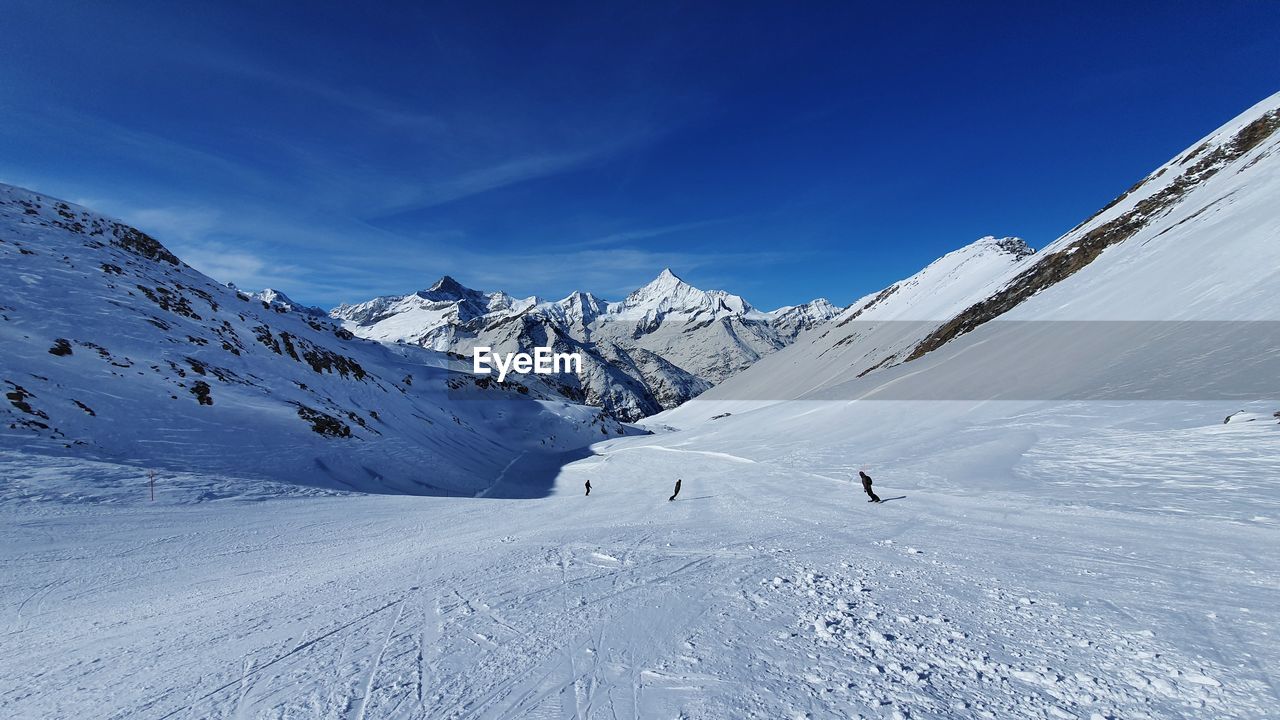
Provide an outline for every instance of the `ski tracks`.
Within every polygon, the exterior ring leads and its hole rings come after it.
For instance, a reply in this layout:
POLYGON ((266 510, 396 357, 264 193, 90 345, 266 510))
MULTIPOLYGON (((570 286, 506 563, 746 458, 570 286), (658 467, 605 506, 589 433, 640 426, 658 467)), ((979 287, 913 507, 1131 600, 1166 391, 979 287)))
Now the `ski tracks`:
POLYGON ((850 715, 888 711, 944 716, 1138 717, 1153 711, 1164 717, 1202 716, 1212 708, 1245 713, 1255 689, 1225 685, 1230 670, 1162 643, 1148 631, 1123 631, 1113 619, 1037 598, 1029 589, 1000 584, 983 577, 965 577, 961 567, 945 567, 951 592, 938 591, 937 568, 923 562, 916 568, 865 562, 820 568, 798 563, 790 572, 761 582, 761 595, 800 608, 793 635, 778 640, 784 646, 803 638, 818 648, 812 667, 789 667, 779 680, 799 675, 808 696, 789 698, 793 703, 815 707, 842 706, 850 715))
POLYGON ((400 600, 397 604, 397 612, 389 625, 375 656, 371 662, 365 678, 363 691, 356 706, 355 712, 351 716, 352 720, 365 720, 369 698, 374 689, 374 681, 381 666, 388 646, 404 614, 405 600, 400 600))

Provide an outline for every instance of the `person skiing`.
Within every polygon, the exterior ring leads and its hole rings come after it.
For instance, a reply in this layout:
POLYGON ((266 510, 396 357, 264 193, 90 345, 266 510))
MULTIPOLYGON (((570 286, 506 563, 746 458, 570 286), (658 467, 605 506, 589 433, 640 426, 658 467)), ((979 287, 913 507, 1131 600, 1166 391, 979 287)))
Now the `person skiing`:
POLYGON ((674 501, 680 492, 682 480, 678 478, 675 484, 674 491, 672 495, 670 496, 669 501, 674 501))
POLYGON ((869 497, 869 502, 879 503, 882 500, 876 495, 872 489, 872 478, 863 471, 860 470, 859 473, 863 489, 869 497))
POLYGON ((591 490, 592 487, 589 478, 585 483, 585 495, 589 497, 591 490))

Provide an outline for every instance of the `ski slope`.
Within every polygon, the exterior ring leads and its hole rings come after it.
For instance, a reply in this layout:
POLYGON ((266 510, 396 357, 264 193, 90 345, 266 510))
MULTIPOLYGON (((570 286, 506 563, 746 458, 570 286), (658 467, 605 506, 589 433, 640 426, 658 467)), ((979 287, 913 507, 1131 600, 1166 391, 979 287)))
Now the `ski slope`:
MULTIPOLYGON (((852 438, 830 424, 833 403, 789 404, 671 434, 617 439, 566 455, 525 454, 504 472, 499 495, 519 498, 527 485, 551 484, 551 495, 535 500, 364 495, 281 488, 264 493, 260 482, 194 475, 161 478, 155 503, 147 501, 145 473, 120 466, 9 453, 0 457, 9 490, 0 499, 0 604, 7 652, 0 656, 0 715, 43 718, 974 717, 1263 718, 1276 706, 1280 505, 1271 486, 1280 457, 1280 429, 1260 406, 1226 424, 1207 407, 1134 405, 1118 408, 1089 403, 1034 409, 994 403, 935 419, 937 430, 852 438), (865 464, 886 503, 870 505, 850 478, 865 464), (679 500, 666 502, 675 477, 685 479, 679 500)), ((911 403, 883 403, 882 419, 912 416, 911 403)))
POLYGON ((1280 498, 1274 485, 1280 462, 1280 335, 1275 311, 1280 94, 1245 112, 1035 256, 1013 241, 986 239, 944 259, 683 406, 646 419, 648 437, 536 387, 496 388, 450 370, 445 356, 358 340, 278 297, 252 299, 194 272, 147 235, 64 202, 0 185, 0 284, 11 289, 0 309, 0 379, 6 386, 0 441, 0 718, 140 718, 1270 718, 1280 706, 1280 498), (885 503, 868 505, 852 478, 867 470, 885 503), (154 502, 147 481, 160 468, 154 502), (676 477, 684 491, 666 502, 676 477))

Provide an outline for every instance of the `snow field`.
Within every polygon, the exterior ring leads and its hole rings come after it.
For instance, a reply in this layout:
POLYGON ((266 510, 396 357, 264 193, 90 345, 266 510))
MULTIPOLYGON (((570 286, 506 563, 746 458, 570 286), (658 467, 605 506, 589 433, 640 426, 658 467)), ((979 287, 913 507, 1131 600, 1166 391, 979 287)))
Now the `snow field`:
MULTIPOLYGON (((1167 497, 1143 506, 1122 500, 1141 494, 1091 467, 1087 493, 1052 476, 1088 439, 1105 467, 1105 446, 1134 445, 1132 430, 1082 432, 1076 445, 1031 441, 1026 465, 964 467, 970 437, 956 438, 896 472, 872 470, 883 505, 867 504, 855 482, 854 448, 802 442, 789 457, 750 440, 712 442, 694 432, 614 440, 557 469, 551 497, 523 500, 348 495, 182 503, 165 501, 63 502, 57 488, 105 471, 70 460, 5 457, 5 472, 21 463, 47 465, 25 482, 47 488, 37 501, 29 490, 0 504, 6 638, 25 650, 0 659, 0 713, 18 717, 488 718, 511 717, 1066 717, 1089 718, 1265 717, 1275 704, 1277 549, 1275 522, 1257 520, 1245 479, 1273 466, 1274 428, 1253 423, 1201 429, 1202 443, 1187 443, 1191 430, 1149 431, 1141 445, 1202 463, 1234 447, 1238 510, 1197 515, 1166 511, 1167 497), (957 467, 950 485, 933 483, 933 461, 957 467), (1002 486, 964 482, 982 473, 1003 477, 1002 486), (679 501, 666 502, 675 476, 685 480, 679 501)), ((509 467, 495 495, 519 497, 521 484, 546 472, 550 458, 528 454, 509 467)), ((1165 490, 1191 503, 1201 490, 1183 483, 1165 490)))

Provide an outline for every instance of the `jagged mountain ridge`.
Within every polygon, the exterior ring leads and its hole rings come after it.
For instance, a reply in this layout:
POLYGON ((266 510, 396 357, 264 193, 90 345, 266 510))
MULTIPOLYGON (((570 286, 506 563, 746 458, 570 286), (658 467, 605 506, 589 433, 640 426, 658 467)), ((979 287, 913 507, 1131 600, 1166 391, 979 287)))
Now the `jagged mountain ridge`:
POLYGON ((566 449, 625 430, 598 409, 567 403, 554 388, 536 383, 504 386, 451 369, 449 357, 423 348, 387 346, 355 337, 330 318, 314 316, 279 293, 250 296, 205 277, 145 233, 75 205, 7 185, 0 187, 0 307, 0 382, 6 397, 0 404, 0 447, 193 472, 209 472, 336 489, 422 494, 472 494, 486 490, 510 460, 524 451, 566 449))
POLYGON ((428 289, 408 295, 384 297, 336 308, 329 314, 358 336, 386 342, 401 342, 466 355, 477 345, 494 347, 506 353, 545 345, 561 351, 577 351, 583 356, 584 369, 577 377, 561 378, 566 395, 604 408, 620 419, 633 420, 676 406, 793 341, 801 333, 830 319, 840 310, 824 299, 763 313, 741 297, 721 290, 703 291, 685 282, 665 268, 654 280, 617 302, 605 301, 589 293, 575 292, 560 301, 548 302, 535 297, 517 299, 501 292, 488 293, 467 288, 446 275, 428 289))

